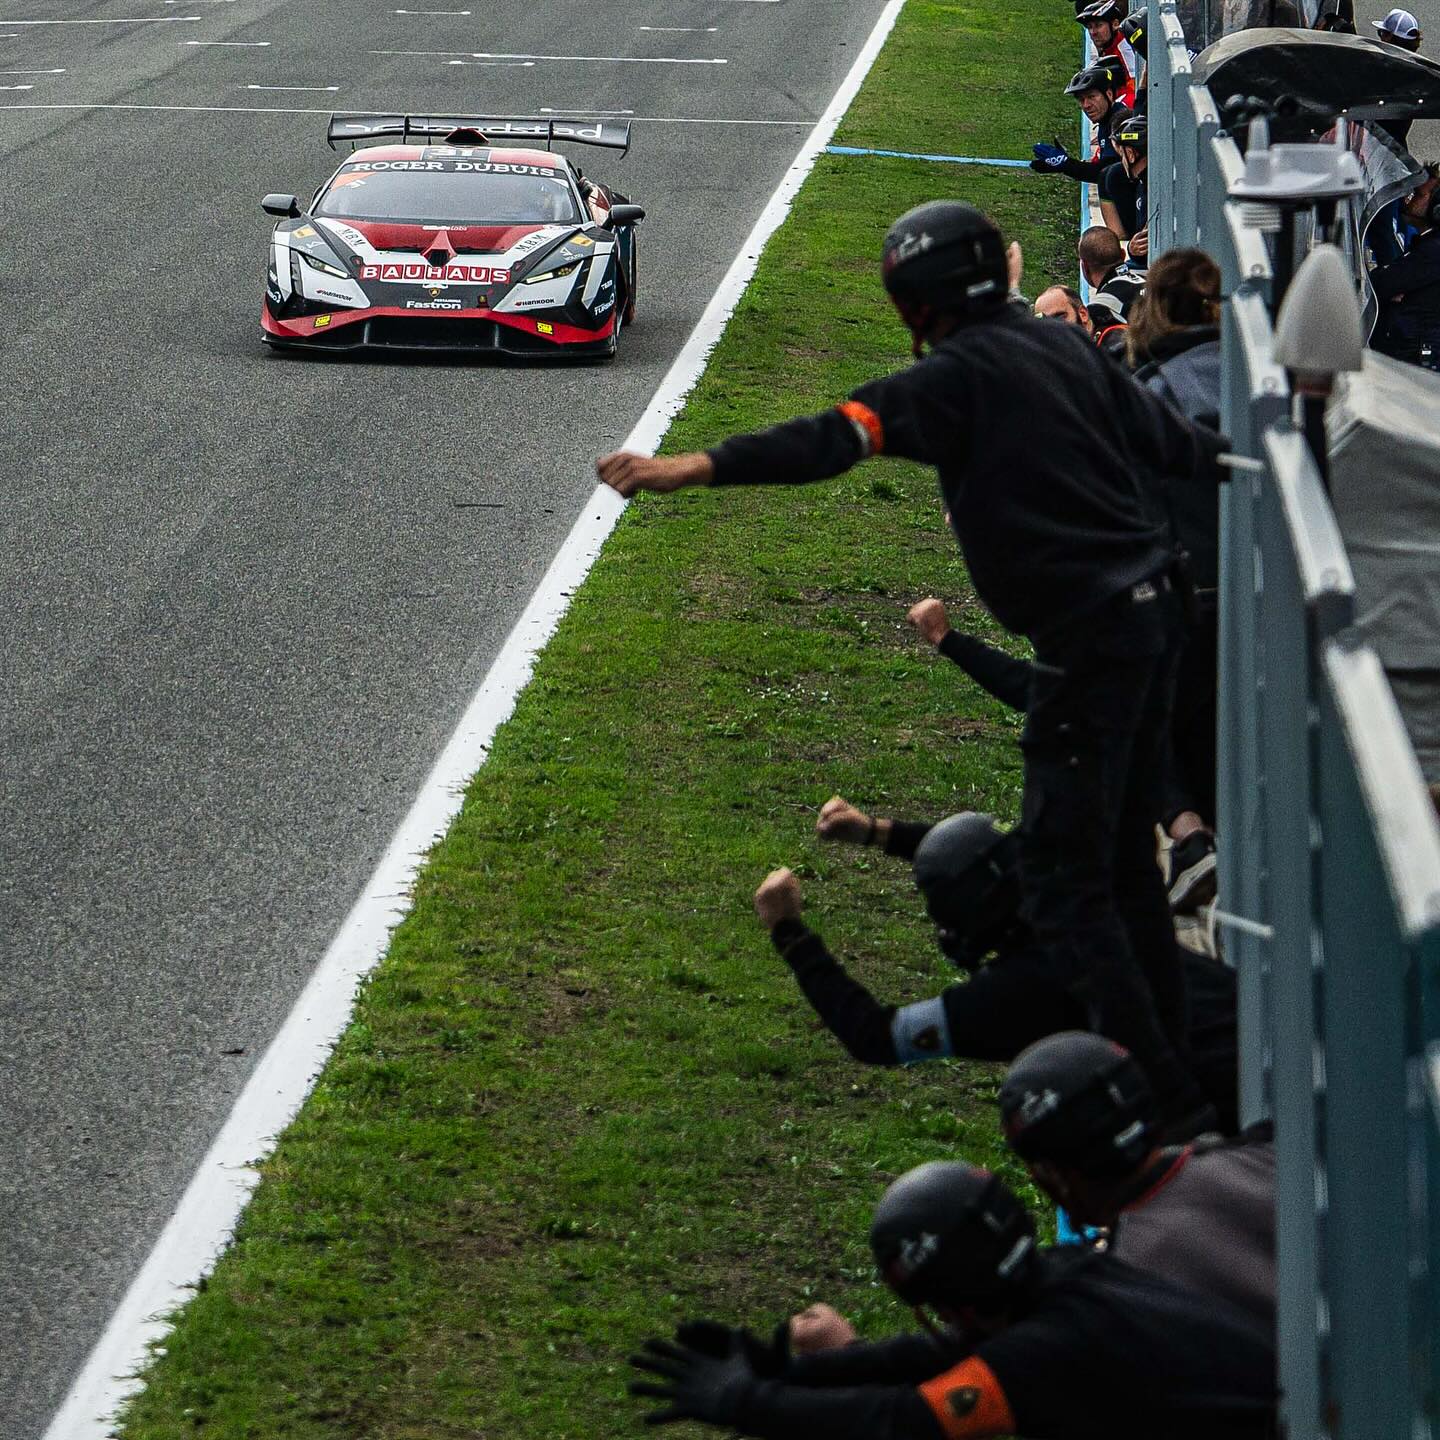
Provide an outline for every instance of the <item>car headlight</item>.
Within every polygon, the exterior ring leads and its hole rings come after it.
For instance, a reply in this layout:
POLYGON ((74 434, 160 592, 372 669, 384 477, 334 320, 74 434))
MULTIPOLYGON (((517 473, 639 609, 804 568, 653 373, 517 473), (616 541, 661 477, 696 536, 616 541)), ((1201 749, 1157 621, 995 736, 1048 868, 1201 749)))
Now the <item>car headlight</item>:
POLYGON ((305 251, 291 251, 299 254, 302 261, 310 267, 327 275, 344 279, 350 278, 345 270, 318 258, 305 251))
POLYGON ((576 261, 555 269, 546 270, 542 272, 525 277, 523 283, 528 284, 539 283, 569 276, 578 269, 580 262, 576 261))

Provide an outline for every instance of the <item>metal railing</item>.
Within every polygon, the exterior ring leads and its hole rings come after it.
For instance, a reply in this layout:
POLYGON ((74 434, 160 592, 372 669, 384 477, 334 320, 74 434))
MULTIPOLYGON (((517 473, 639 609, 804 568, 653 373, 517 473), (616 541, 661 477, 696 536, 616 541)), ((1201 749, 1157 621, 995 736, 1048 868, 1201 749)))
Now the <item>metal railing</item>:
POLYGON ((1199 245, 1222 270, 1223 423, 1236 459, 1221 498, 1218 931, 1239 978, 1242 1116, 1274 1118, 1277 1140, 1278 1340, 1282 1409, 1288 1440, 1407 1440, 1440 1435, 1436 1390, 1440 1383, 1440 827, 1379 660, 1354 629, 1354 585, 1344 545, 1313 457, 1293 423, 1288 377, 1273 360, 1272 269, 1263 216, 1229 195, 1244 166, 1239 148, 1222 129, 1215 97, 1195 82, 1172 0, 1150 0, 1149 151, 1151 256, 1177 245, 1199 245))

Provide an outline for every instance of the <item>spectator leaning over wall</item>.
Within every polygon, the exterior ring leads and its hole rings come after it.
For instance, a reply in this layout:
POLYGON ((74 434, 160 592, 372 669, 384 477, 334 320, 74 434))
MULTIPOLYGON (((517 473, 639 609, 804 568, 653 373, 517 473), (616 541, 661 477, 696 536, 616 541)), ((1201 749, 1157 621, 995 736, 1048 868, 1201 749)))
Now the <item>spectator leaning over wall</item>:
POLYGON ((1401 217, 1417 231, 1401 259, 1372 270, 1369 277, 1382 308, 1373 343, 1375 349, 1400 360, 1440 370, 1440 167, 1431 164, 1419 186, 1401 203, 1401 217))
POLYGON ((1139 70, 1139 61, 1133 48, 1120 32, 1126 13, 1118 0, 1092 0, 1088 3, 1077 0, 1076 20, 1087 30, 1099 63, 1111 62, 1123 67, 1123 75, 1117 73, 1116 98, 1129 109, 1135 109, 1136 97, 1135 79, 1139 70))
POLYGON ((1131 380, 1074 325, 1038 324, 1007 302, 1007 265, 1019 269, 993 222, 960 201, 934 201, 908 212, 893 224, 883 247, 884 284, 911 335, 915 365, 865 384, 831 410, 725 441, 708 452, 654 457, 619 451, 598 461, 599 476, 625 496, 697 485, 809 483, 838 475, 873 455, 904 458, 936 466, 948 516, 980 599, 1003 626, 1032 640, 1038 661, 1027 704, 1021 863, 1023 910, 1038 944, 1060 956, 1078 953, 1095 989, 1101 1027, 1130 1048, 1147 1070, 1174 1135, 1193 1134, 1213 1113, 1177 1053, 1186 1036, 1184 978, 1154 844, 1181 622, 1172 531, 1147 498, 1140 478, 1214 474, 1219 445, 1131 380))
POLYGON ((1146 278, 1144 272, 1132 269, 1126 264, 1123 244, 1117 235, 1105 225, 1090 226, 1081 234, 1078 246, 1078 258, 1082 275, 1091 289, 1090 308, 1093 316, 1097 308, 1109 309, 1119 320, 1128 323, 1132 307, 1145 288, 1146 278))
POLYGON ((1032 147, 1035 156, 1030 163, 1032 169, 1042 174, 1061 175, 1084 182, 1097 182, 1109 166, 1119 162, 1110 140, 1112 125, 1130 113, 1117 101, 1114 71, 1104 65, 1094 65, 1077 72, 1065 89, 1065 94, 1074 96, 1093 127, 1095 143, 1090 159, 1084 162, 1071 156, 1057 137, 1053 144, 1037 143, 1032 147))
POLYGON ((1034 306, 1036 318, 1057 320, 1078 326, 1094 339, 1100 350, 1122 363, 1126 355, 1125 335, 1126 325, 1106 306, 1093 313, 1078 292, 1069 286, 1051 286, 1038 296, 1034 306))
POLYGON ((1146 116, 1131 116, 1115 129, 1111 138, 1120 162, 1106 171, 1102 180, 1102 215, 1107 226, 1123 240, 1130 266, 1143 270, 1148 263, 1146 173, 1148 162, 1148 128, 1146 116))

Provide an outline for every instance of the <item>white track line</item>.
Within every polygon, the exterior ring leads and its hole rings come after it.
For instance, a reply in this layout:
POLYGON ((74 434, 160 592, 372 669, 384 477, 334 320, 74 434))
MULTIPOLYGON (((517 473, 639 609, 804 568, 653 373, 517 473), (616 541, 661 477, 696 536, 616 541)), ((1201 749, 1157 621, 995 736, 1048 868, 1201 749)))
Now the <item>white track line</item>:
POLYGON ((515 61, 507 60, 494 60, 486 61, 458 60, 448 60, 447 64, 453 66, 464 66, 480 68, 535 68, 536 62, 532 60, 515 61))
POLYGON ((276 86, 251 83, 244 87, 251 91, 279 91, 316 93, 337 92, 341 88, 335 85, 325 86, 276 86))
POLYGON ((396 9, 392 12, 398 15, 425 16, 470 16, 472 12, 468 10, 420 10, 396 9))
POLYGON ((371 50, 371 55, 441 58, 452 56, 467 56, 472 59, 618 63, 701 65, 726 65, 728 61, 722 58, 702 58, 613 56, 591 56, 489 52, 437 52, 406 50, 371 50))
POLYGON ((11 92, 21 92, 33 90, 34 86, 26 83, 21 85, 0 85, 0 91, 11 92))
POLYGON ((199 15, 173 16, 119 19, 15 19, 7 17, 3 22, 25 26, 65 25, 125 25, 151 23, 170 23, 201 20, 199 15))
POLYGON ((189 40, 180 44, 193 47, 224 47, 247 48, 269 48, 273 42, 207 42, 195 40, 189 40))
MULTIPOLYGON (((109 111, 305 116, 330 116, 334 111, 327 109, 262 106, 151 105, 132 103, 34 103, 0 105, 0 110, 109 111)), ((635 123, 734 127, 749 126, 804 128, 813 126, 815 122, 809 119, 775 119, 654 116, 633 116, 635 123)), ((385 113, 398 112, 398 106, 381 106, 376 109, 385 113)), ((597 113, 586 110, 567 113, 590 115, 597 113)))
POLYGON ((50 69, 26 70, 22 69, 8 70, 0 70, 0 74, 11 75, 49 75, 66 73, 65 69, 61 68, 50 69))
MULTIPOLYGON (((489 670, 356 903, 246 1085, 167 1224, 44 1434, 43 1440, 105 1440, 118 1405, 139 1387, 133 1373, 145 1362, 148 1347, 169 1332, 169 1317, 219 1259, 259 1177, 253 1165, 272 1151, 277 1136, 295 1116, 351 1016, 356 987, 386 952, 391 931, 405 913, 422 857, 458 815, 467 782, 484 761, 497 730, 511 714, 540 654, 625 507, 614 491, 600 484, 582 511, 489 670)), ((854 64, 769 201, 623 448, 653 453, 692 389, 756 268, 761 251, 791 209, 796 193, 839 124, 894 24, 905 0, 889 0, 854 64)))
POLYGON ((718 32, 718 27, 692 27, 639 25, 638 30, 643 32, 666 33, 714 33, 718 32))

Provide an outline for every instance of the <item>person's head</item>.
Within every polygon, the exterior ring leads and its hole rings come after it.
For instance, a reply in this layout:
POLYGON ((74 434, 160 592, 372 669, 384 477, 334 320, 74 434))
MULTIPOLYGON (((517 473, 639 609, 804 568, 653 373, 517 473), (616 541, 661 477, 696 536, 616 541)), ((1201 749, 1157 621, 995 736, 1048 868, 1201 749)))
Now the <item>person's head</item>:
POLYGON ((1089 1032, 1072 1031, 1054 1034, 1024 1050, 1012 1064, 999 1091, 1001 1122, 1008 1142, 1046 1193, 1084 1224, 1104 1225, 1112 1222, 1125 1189, 1152 1156, 1158 1145, 1157 1119, 1150 1086, 1138 1063, 1120 1045, 1089 1032))
POLYGON ((1051 319, 1079 326, 1088 334, 1093 334, 1094 326, 1088 309, 1079 293, 1070 287, 1057 285, 1049 288, 1041 293, 1034 302, 1033 313, 1038 318, 1051 319))
POLYGON ((934 1311, 944 1322, 970 1330, 1001 1330, 1032 1284, 1037 1258, 1033 1221, 1013 1193, 991 1172, 960 1162, 930 1162, 909 1171, 889 1186, 876 1208, 869 1237, 877 1268, 890 1289, 931 1329, 926 1311, 934 1311))
POLYGON ((1143 9, 1131 13, 1120 23, 1119 30, 1121 38, 1130 44, 1134 51, 1143 58, 1147 58, 1147 49, 1146 26, 1149 18, 1143 9))
POLYGON ((916 850, 912 864, 914 879, 936 928, 938 944, 944 954, 962 969, 974 969, 1009 936, 1019 923, 1018 839, 1001 831, 989 815, 965 812, 948 817, 928 830, 916 850))
POLYGON ((1178 248, 1167 251, 1147 268, 1145 290, 1132 308, 1127 338, 1132 364, 1140 364, 1150 357, 1155 342, 1172 333, 1194 327, 1218 324, 1220 312, 1220 270, 1208 254, 1196 248, 1178 248))
POLYGON ((1065 89, 1065 94, 1073 96, 1091 123, 1095 125, 1101 124, 1113 106, 1116 86, 1113 72, 1106 66, 1094 65, 1077 72, 1065 89))
POLYGON ((1144 173, 1147 164, 1148 130, 1146 115, 1132 115, 1111 130, 1110 139, 1126 175, 1132 179, 1144 173))
POLYGON ((1076 19, 1087 31, 1098 54, 1113 43, 1118 34, 1120 25, 1126 14, 1117 0, 1094 0, 1077 10, 1076 19))
POLYGON ((1008 292, 1008 263, 1004 239, 995 224, 974 207, 957 201, 939 200, 919 205, 898 218, 887 233, 881 255, 884 286, 912 335, 914 354, 919 355, 925 342, 936 342, 957 327, 995 316, 1004 306, 1008 292))
POLYGON ((1400 9, 1393 9, 1380 21, 1371 22, 1380 41, 1411 52, 1418 51, 1423 36, 1416 17, 1410 12, 1400 9))
POLYGON ((1416 187, 1401 203, 1401 213, 1408 222, 1421 229, 1430 229, 1440 222, 1440 166, 1432 163, 1426 167, 1425 174, 1416 187))
POLYGON ((1092 287, 1099 287, 1115 268, 1123 263, 1124 251, 1120 239, 1114 232, 1104 225, 1096 225, 1088 228, 1082 232, 1078 245, 1078 256, 1083 276, 1092 287))

